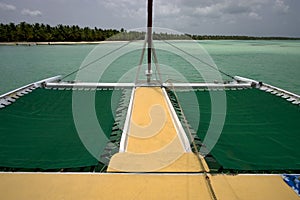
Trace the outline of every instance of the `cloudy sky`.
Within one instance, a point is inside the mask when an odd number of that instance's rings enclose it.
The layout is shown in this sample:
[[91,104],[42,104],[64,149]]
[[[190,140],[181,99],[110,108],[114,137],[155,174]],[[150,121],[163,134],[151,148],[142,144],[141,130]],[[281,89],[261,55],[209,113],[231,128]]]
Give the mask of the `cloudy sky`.
[[[289,36],[300,37],[300,0],[154,0],[154,5],[155,19],[154,26],[172,29],[180,32],[193,34],[234,35],[269,36]],[[123,27],[128,30],[135,28],[144,27],[146,23],[146,0],[42,0],[0,0],[0,23],[7,23],[12,22],[17,23],[24,21],[31,23],[38,22],[52,25],[63,24],[85,26],[103,28],[114,28],[119,29]]]

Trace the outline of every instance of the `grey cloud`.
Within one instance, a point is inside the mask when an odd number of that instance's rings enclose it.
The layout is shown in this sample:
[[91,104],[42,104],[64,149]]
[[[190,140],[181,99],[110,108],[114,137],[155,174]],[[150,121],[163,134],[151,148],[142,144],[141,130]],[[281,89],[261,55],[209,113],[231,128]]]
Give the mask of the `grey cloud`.
[[230,4],[231,5],[226,5],[228,6],[224,7],[223,11],[226,13],[231,14],[239,14],[252,12],[250,11],[252,10],[251,7],[246,6],[242,5]]
[[250,18],[258,20],[261,20],[262,18],[258,13],[254,12],[250,12],[249,15]]
[[8,11],[12,11],[16,10],[16,7],[14,5],[3,3],[0,2],[0,9],[3,10]]
[[[269,36],[267,35],[292,36],[296,36],[300,37],[300,1],[298,0],[154,0],[154,26],[163,27],[180,31],[185,33],[198,34],[230,34]],[[77,24],[81,26],[85,26],[105,28],[123,28],[127,29],[140,27],[144,27],[146,23],[146,10],[147,0],[75,0],[71,1],[65,0],[1,0],[7,3],[0,3],[0,22],[4,23],[25,21],[31,23],[39,22],[48,23],[52,25],[63,24]],[[22,8],[30,8],[25,10],[22,13]],[[20,8],[19,12],[14,11]]]
[[23,14],[21,15],[25,15],[33,17],[40,16],[42,15],[42,12],[38,10],[35,10],[23,9],[21,13]]
[[289,6],[285,4],[286,3],[282,0],[276,0],[275,3],[275,5],[273,7],[276,12],[281,13],[288,13],[289,9]]
[[253,2],[251,3],[248,2],[243,0],[221,0],[217,1],[214,1],[216,2],[209,5],[204,6],[200,5],[197,6],[199,7],[194,8],[195,12],[203,16],[213,17],[218,16],[233,15],[239,15],[243,14],[248,15],[253,12],[257,12],[255,11],[261,6],[258,6],[258,4]]
[[146,4],[144,1],[136,0],[108,0],[104,1],[99,1],[100,4],[104,5],[107,9],[112,10],[115,14],[120,16],[124,18],[125,17],[137,17],[137,18],[142,16],[140,15],[144,15],[146,6]]
[[172,16],[180,14],[181,10],[181,8],[176,4],[169,2],[165,1],[167,2],[158,1],[156,7],[155,5],[156,10],[156,14],[160,16]]

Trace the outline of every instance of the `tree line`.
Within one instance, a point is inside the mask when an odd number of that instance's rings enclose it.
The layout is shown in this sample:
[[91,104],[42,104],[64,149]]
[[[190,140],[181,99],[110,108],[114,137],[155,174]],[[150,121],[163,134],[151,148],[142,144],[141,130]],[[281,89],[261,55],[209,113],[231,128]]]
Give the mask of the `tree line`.
[[266,37],[248,36],[241,36],[237,35],[235,36],[217,35],[192,35],[186,34],[186,35],[194,40],[299,40],[300,38],[292,37]]
[[41,42],[72,41],[102,41],[112,36],[121,32],[121,31],[114,29],[100,29],[96,28],[90,29],[92,28],[86,27],[82,28],[76,25],[71,25],[73,26],[59,24],[59,25],[53,27],[53,26],[37,23],[31,24],[24,22],[22,22],[16,25],[14,23],[4,24],[0,23],[0,42]]
[[[143,40],[145,36],[145,32],[127,31],[122,28],[120,30],[112,29],[103,29],[95,27],[93,28],[86,27],[82,28],[77,25],[64,25],[60,24],[56,26],[52,26],[38,23],[32,24],[24,22],[17,24],[12,23],[6,24],[0,24],[0,42],[61,42],[68,41],[72,42],[85,41],[93,41],[116,40]],[[300,38],[276,37],[264,37],[242,36],[233,36],[211,35],[202,35],[180,34],[158,33],[153,33],[153,39],[158,40],[227,40],[295,40]]]

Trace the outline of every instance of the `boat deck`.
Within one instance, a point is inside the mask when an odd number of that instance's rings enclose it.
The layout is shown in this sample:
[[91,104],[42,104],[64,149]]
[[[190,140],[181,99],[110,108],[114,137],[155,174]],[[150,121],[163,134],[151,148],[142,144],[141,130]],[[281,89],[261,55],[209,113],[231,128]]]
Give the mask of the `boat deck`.
[[191,152],[188,140],[184,132],[180,131],[180,123],[176,120],[176,116],[172,114],[172,108],[168,103],[168,99],[162,88],[158,87],[139,87],[135,89],[131,117],[129,121],[129,126],[128,133],[124,133],[127,137],[125,145],[125,152],[121,152],[113,156],[110,162],[108,169],[109,172],[194,172],[203,172],[209,170],[204,160]]
[[128,174],[65,174],[61,173],[57,174],[37,173],[0,173],[0,189],[1,199],[29,199],[33,200],[42,199],[63,199],[67,200],[70,199],[74,200],[79,199],[139,199],[176,199],[180,200],[197,199],[209,200],[220,199],[228,200],[243,199],[248,200],[282,199],[299,200],[299,196],[286,185],[279,175],[239,175],[235,176],[225,175],[221,175],[209,176],[214,191],[215,199],[212,195],[207,184],[207,180],[203,174],[136,174],[132,173]]
[[208,168],[203,158],[198,158],[191,150],[186,142],[187,138],[183,133],[163,88],[157,87],[141,87],[134,90],[133,99],[128,131],[125,136],[124,150],[114,155],[108,168],[108,173],[0,173],[0,189],[1,199],[121,199],[193,199],[226,199],[230,200],[241,199],[249,200],[254,199],[300,199],[298,195],[285,183],[280,175],[259,175],[255,174],[247,175],[227,175],[210,173]]

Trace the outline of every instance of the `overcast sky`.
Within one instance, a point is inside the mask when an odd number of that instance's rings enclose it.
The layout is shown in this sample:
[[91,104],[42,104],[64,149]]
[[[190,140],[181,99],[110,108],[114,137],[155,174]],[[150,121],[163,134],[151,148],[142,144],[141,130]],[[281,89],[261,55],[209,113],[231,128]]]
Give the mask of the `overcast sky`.
[[[172,29],[180,32],[193,34],[234,35],[269,36],[293,36],[300,37],[300,0],[154,0],[154,26]],[[0,23],[7,23],[12,22],[17,23],[24,21],[31,23],[39,22],[52,25],[63,24],[85,26],[103,28],[114,28],[119,29],[123,27],[127,30],[135,28],[144,27],[146,23],[146,0],[0,0]]]

